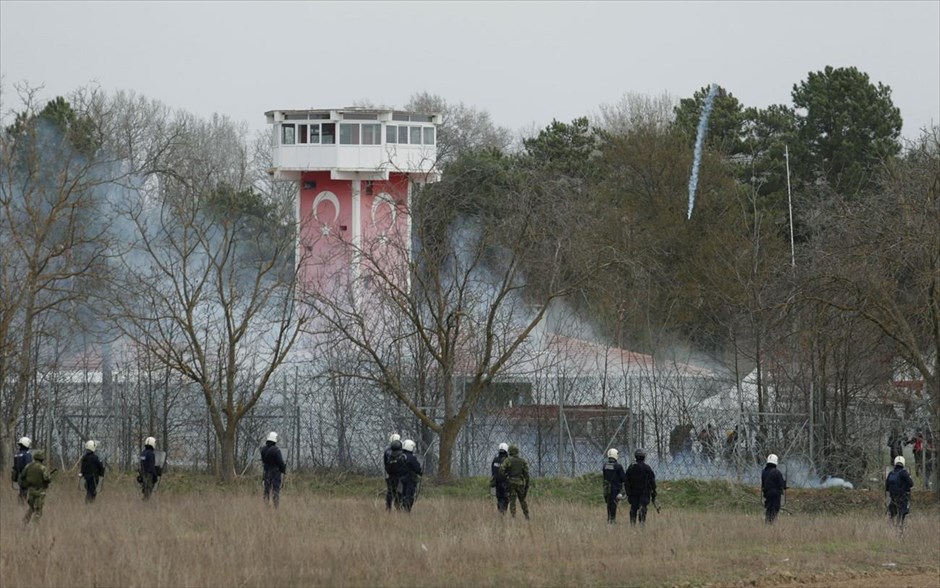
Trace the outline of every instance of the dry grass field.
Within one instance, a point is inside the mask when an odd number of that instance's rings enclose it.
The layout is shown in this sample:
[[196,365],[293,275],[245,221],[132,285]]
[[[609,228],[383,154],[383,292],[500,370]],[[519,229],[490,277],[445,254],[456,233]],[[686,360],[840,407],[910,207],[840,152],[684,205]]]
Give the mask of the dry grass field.
[[603,504],[590,505],[535,495],[530,499],[533,521],[499,519],[490,500],[433,496],[419,500],[413,514],[386,513],[378,495],[326,496],[300,486],[286,487],[279,512],[265,507],[254,488],[165,492],[144,505],[128,481],[107,486],[96,504],[86,507],[76,484],[60,484],[50,489],[44,519],[28,528],[21,523],[22,511],[9,487],[0,491],[0,587],[127,587],[452,586],[889,586],[940,587],[940,517],[936,508],[916,511],[901,538],[877,514],[863,511],[839,515],[811,514],[783,515],[776,526],[766,527],[759,515],[664,508],[661,515],[651,511],[646,528],[631,528],[622,510],[622,524],[606,526]]

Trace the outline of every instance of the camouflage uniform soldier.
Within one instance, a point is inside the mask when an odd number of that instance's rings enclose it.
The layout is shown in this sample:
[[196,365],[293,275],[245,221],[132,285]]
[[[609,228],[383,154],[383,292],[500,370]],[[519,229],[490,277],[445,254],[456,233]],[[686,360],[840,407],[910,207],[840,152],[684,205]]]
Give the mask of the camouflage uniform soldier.
[[510,514],[515,517],[516,511],[516,499],[518,499],[526,520],[530,519],[526,497],[529,486],[529,474],[527,461],[519,456],[519,448],[512,444],[509,448],[509,457],[505,459],[500,467],[500,472],[508,481],[508,497]]
[[44,458],[44,451],[36,450],[33,455],[33,459],[20,474],[19,485],[27,490],[27,502],[29,509],[24,518],[24,524],[28,524],[33,517],[38,521],[41,517],[47,488],[51,482],[51,471],[43,464]]

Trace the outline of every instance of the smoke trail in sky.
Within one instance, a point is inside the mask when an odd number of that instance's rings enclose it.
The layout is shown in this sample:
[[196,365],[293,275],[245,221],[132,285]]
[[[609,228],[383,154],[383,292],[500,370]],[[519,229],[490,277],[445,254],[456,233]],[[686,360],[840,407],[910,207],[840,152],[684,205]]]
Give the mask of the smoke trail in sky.
[[707,129],[708,120],[713,107],[714,99],[717,94],[718,88],[717,84],[712,83],[705,99],[704,104],[697,129],[697,134],[694,151],[694,157],[691,175],[689,182],[689,192],[688,219],[690,219],[692,214],[697,186],[699,169],[703,145]]

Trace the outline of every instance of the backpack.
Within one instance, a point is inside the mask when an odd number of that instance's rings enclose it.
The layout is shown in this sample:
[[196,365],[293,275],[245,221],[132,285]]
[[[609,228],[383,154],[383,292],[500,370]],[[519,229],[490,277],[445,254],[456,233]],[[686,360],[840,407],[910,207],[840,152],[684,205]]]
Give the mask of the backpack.
[[901,485],[900,470],[894,470],[888,474],[887,480],[888,490],[890,494],[898,494],[902,492]]
[[393,476],[399,476],[407,472],[407,458],[402,450],[394,450],[390,453],[386,467],[386,471]]

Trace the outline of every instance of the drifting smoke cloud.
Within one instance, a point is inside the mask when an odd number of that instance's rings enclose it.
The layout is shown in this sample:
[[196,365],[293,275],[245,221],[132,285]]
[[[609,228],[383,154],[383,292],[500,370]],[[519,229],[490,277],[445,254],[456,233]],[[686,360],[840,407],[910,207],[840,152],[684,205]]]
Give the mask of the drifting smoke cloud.
[[707,123],[714,104],[714,99],[717,94],[718,88],[717,84],[712,83],[709,91],[706,97],[697,129],[697,135],[695,144],[693,165],[689,183],[689,199],[688,214],[687,218],[690,219],[692,214],[697,186],[699,169],[704,141],[707,131]]

